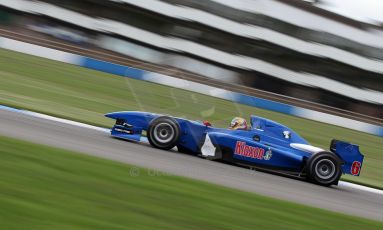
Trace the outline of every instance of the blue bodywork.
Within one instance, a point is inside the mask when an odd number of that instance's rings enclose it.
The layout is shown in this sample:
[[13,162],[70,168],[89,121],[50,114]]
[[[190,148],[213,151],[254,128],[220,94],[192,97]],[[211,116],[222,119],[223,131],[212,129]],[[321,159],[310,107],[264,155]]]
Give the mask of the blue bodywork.
[[[232,130],[212,127],[203,124],[202,122],[173,117],[178,122],[180,129],[180,135],[177,141],[176,146],[196,155],[201,155],[201,147],[206,140],[207,134],[212,144],[219,150],[223,160],[244,164],[285,171],[296,173],[300,175],[304,170],[307,159],[319,151],[326,151],[309,145],[307,141],[289,128],[283,125],[268,119],[256,116],[251,116],[250,120],[251,128],[248,130]],[[143,131],[147,131],[152,120],[163,115],[148,112],[130,111],[124,112],[115,112],[104,115],[117,121],[111,131],[111,135],[120,138],[136,141],[140,141]],[[363,160],[363,156],[360,152],[358,146],[345,142],[337,141],[331,149],[333,153],[337,155],[342,162],[342,173],[346,174],[359,175]]]

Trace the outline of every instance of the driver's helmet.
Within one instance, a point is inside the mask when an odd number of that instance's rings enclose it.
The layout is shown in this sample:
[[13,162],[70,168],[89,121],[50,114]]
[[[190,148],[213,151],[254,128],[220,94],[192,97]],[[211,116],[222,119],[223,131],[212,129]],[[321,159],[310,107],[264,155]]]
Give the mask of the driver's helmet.
[[236,130],[247,130],[248,126],[247,128],[247,123],[245,119],[240,117],[237,117],[233,118],[233,119],[230,124],[229,129]]

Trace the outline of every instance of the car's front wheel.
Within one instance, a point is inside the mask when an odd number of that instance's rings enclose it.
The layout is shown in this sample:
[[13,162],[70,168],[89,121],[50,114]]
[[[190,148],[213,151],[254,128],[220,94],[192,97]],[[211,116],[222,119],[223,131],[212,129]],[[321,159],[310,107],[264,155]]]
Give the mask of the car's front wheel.
[[335,154],[327,152],[320,152],[313,155],[308,159],[306,167],[307,169],[307,176],[309,180],[317,184],[325,186],[329,186],[334,184],[338,184],[338,182],[342,173],[341,170],[341,161]]
[[178,122],[173,118],[165,116],[161,117],[159,117],[154,119],[150,124],[148,130],[147,137],[148,135],[148,140],[151,145],[156,148],[168,150],[174,147],[180,135],[180,128]]

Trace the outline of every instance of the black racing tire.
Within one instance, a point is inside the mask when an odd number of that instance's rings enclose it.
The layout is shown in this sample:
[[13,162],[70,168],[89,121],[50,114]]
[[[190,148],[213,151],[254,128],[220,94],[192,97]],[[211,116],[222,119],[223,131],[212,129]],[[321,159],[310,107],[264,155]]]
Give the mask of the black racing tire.
[[147,134],[148,140],[151,145],[156,148],[167,150],[168,150],[174,147],[179,138],[180,134],[180,127],[177,121],[173,118],[165,116],[161,116],[152,120],[149,126]]
[[341,167],[341,161],[335,154],[328,152],[320,152],[311,156],[308,160],[306,165],[307,173],[307,179],[312,182],[316,184],[322,185],[324,186],[337,185],[340,178],[342,174]]

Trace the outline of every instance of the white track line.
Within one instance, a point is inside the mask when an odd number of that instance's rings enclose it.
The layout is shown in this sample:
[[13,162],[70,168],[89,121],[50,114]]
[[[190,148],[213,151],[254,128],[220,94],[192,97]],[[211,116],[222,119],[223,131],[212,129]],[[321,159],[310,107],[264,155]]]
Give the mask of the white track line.
[[351,183],[350,182],[340,181],[339,180],[338,186],[345,187],[353,188],[356,189],[368,192],[370,192],[378,194],[383,195],[383,190],[379,190],[379,189],[372,188],[365,186],[360,185]]
[[[81,127],[98,131],[106,133],[110,133],[110,129],[95,126],[74,121],[56,117],[40,113],[25,110],[17,109],[11,107],[0,105],[0,110],[4,110],[19,113],[21,113],[29,116],[36,117],[43,119],[71,125],[79,127]],[[381,190],[348,182],[343,181],[339,181],[338,187],[343,187],[357,189],[362,191],[374,193],[378,194],[383,195],[383,190]],[[147,138],[143,137],[140,141],[147,142]]]
[[47,120],[55,121],[61,123],[72,125],[89,129],[92,129],[98,131],[110,133],[110,129],[99,127],[83,123],[65,119],[61,118],[59,118],[44,114],[34,112],[22,110],[21,114],[22,113],[31,116],[41,118]]

